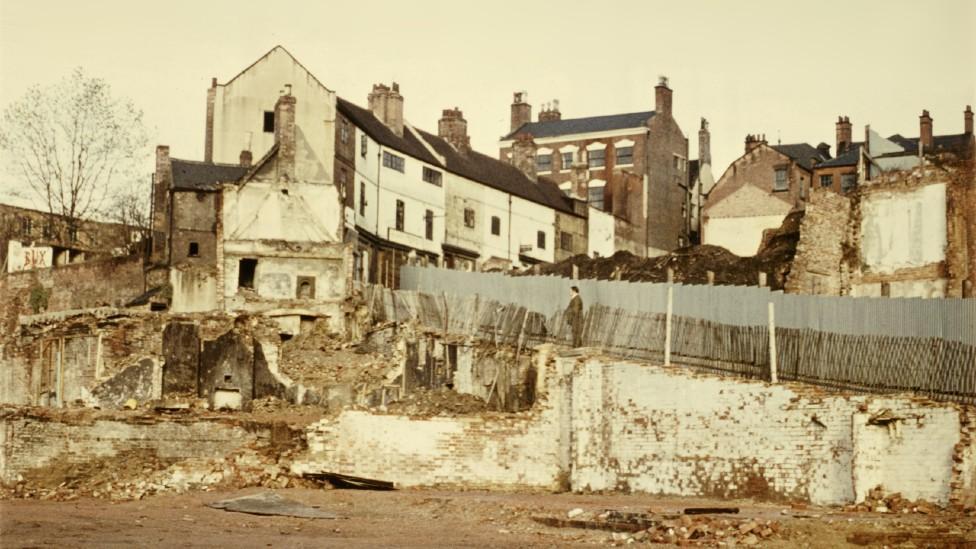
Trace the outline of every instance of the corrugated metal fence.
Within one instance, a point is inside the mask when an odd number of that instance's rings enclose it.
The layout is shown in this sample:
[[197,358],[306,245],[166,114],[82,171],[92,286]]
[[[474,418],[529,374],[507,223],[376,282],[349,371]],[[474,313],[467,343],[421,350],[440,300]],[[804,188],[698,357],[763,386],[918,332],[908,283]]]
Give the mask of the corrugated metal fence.
[[961,402],[976,403],[976,300],[829,297],[785,294],[758,287],[710,286],[570,279],[548,276],[511,277],[495,273],[473,273],[431,268],[403,267],[399,300],[390,293],[384,302],[399,302],[405,315],[416,316],[415,307],[426,307],[422,322],[448,322],[448,331],[506,339],[523,334],[526,341],[567,340],[568,330],[561,317],[572,285],[578,286],[586,307],[584,343],[624,356],[657,359],[664,357],[669,285],[672,293],[671,362],[755,377],[770,376],[769,303],[774,309],[778,378],[873,392],[908,391]]

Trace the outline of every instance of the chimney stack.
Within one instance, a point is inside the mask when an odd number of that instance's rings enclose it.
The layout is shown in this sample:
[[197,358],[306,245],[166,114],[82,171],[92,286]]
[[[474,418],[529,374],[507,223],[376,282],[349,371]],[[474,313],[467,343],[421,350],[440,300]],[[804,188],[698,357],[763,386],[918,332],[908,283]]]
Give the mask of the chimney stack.
[[672,91],[668,85],[668,78],[665,76],[660,76],[658,85],[655,88],[655,110],[657,115],[666,115],[670,117],[672,114]]
[[152,239],[151,262],[160,264],[168,261],[168,245],[170,234],[169,223],[170,219],[169,212],[169,191],[172,185],[172,167],[169,152],[169,147],[165,145],[160,145],[156,147],[155,166],[155,171],[153,179],[153,192]]
[[207,104],[205,130],[205,141],[204,162],[213,162],[213,141],[214,123],[215,101],[217,82],[217,77],[212,77],[211,86],[207,91]]
[[973,111],[971,106],[967,104],[964,114],[964,133],[967,135],[972,135],[974,130],[973,123]]
[[765,135],[755,134],[748,134],[745,139],[745,151],[746,153],[750,152],[761,145],[766,143]]
[[707,165],[711,165],[710,144],[710,134],[708,121],[703,116],[701,119],[701,126],[699,132],[699,146],[698,150],[699,164],[700,166]]
[[553,100],[551,104],[544,104],[543,108],[538,115],[538,122],[557,121],[561,119],[561,114],[559,108],[559,104],[558,100]]
[[826,159],[831,159],[830,152],[830,146],[824,142],[820,142],[816,148],[822,157]]
[[920,142],[925,150],[930,149],[933,145],[933,120],[927,110],[923,110],[922,114],[919,118],[920,130]]
[[523,133],[518,133],[515,138],[512,148],[512,164],[531,179],[536,180],[536,146],[531,134]]
[[402,137],[404,128],[403,111],[403,97],[399,92],[399,83],[393,82],[391,87],[381,84],[374,84],[372,90],[367,99],[369,109],[377,119],[381,121],[397,135]]
[[296,155],[296,138],[295,117],[296,99],[291,94],[291,86],[286,84],[286,90],[279,98],[275,106],[275,115],[274,119],[275,125],[275,141],[278,146],[278,174],[279,180],[293,181],[297,178],[295,173]]
[[442,116],[438,123],[438,136],[444,139],[460,152],[464,153],[470,150],[470,141],[467,131],[467,123],[463,116],[462,112],[457,106],[453,109],[446,109],[442,110]]
[[527,92],[522,91],[520,92],[514,92],[513,102],[511,106],[511,125],[510,132],[513,132],[531,121],[531,106],[527,101]]
[[849,117],[845,116],[841,117],[839,116],[836,125],[836,155],[840,156],[850,149],[852,142],[852,125],[849,120]]

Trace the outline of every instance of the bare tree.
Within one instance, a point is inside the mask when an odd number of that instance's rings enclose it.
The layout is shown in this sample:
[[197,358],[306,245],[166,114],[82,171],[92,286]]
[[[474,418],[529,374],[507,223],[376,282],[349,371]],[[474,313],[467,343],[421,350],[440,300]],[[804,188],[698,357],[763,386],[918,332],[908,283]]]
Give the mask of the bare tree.
[[0,134],[0,147],[8,157],[6,163],[25,185],[12,193],[26,198],[32,196],[43,204],[50,213],[65,216],[69,225],[75,226],[78,220],[105,213],[104,206],[138,178],[139,164],[147,158],[147,136],[141,112],[130,101],[112,96],[110,86],[102,79],[87,76],[80,67],[58,83],[48,87],[33,86],[18,100],[5,108]]

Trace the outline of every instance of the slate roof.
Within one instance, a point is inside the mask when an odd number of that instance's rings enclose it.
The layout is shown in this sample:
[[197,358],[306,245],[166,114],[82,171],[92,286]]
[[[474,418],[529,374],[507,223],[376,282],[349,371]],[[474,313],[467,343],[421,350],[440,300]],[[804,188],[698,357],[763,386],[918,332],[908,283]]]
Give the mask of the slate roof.
[[851,144],[845,152],[834,158],[828,160],[817,165],[816,168],[827,167],[836,167],[857,165],[859,161],[859,157],[862,144],[861,142],[856,142]]
[[413,133],[405,129],[403,137],[397,135],[381,121],[374,116],[370,111],[341,98],[337,98],[337,110],[378,143],[413,157],[434,165],[441,163],[433,157],[425,146],[417,140]]
[[174,158],[171,159],[173,175],[173,188],[179,190],[202,191],[212,191],[217,189],[218,183],[227,182],[237,182],[249,169],[238,165],[209,163],[197,161],[183,160]]
[[823,156],[821,152],[814,147],[806,143],[797,143],[799,144],[773,145],[772,148],[796,161],[799,165],[808,170],[812,170],[814,166],[828,159],[827,157]]
[[[927,150],[926,153],[945,152],[952,152],[965,154],[969,152],[972,136],[967,134],[955,134],[951,135],[941,135],[933,136],[933,147]],[[895,134],[887,138],[901,146],[909,153],[917,154],[919,138],[908,138],[904,137],[899,134]]]
[[446,169],[451,172],[521,198],[568,213],[573,213],[572,205],[554,182],[545,178],[540,178],[536,181],[532,181],[516,167],[508,163],[472,150],[462,155],[445,140],[440,137],[418,129],[421,135],[446,161]]
[[502,138],[502,140],[513,139],[518,133],[528,133],[537,138],[542,138],[563,135],[578,134],[631,128],[646,127],[648,120],[656,113],[652,111],[643,111],[641,112],[629,113],[539,122],[530,122],[523,125]]

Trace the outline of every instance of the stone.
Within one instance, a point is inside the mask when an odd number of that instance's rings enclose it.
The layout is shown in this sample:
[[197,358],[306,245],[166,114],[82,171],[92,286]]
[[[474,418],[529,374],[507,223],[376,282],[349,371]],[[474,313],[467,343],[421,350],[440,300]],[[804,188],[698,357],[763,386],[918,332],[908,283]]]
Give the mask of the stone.
[[576,508],[571,510],[567,513],[567,517],[570,518],[574,518],[583,514],[584,513],[583,509],[579,508]]

